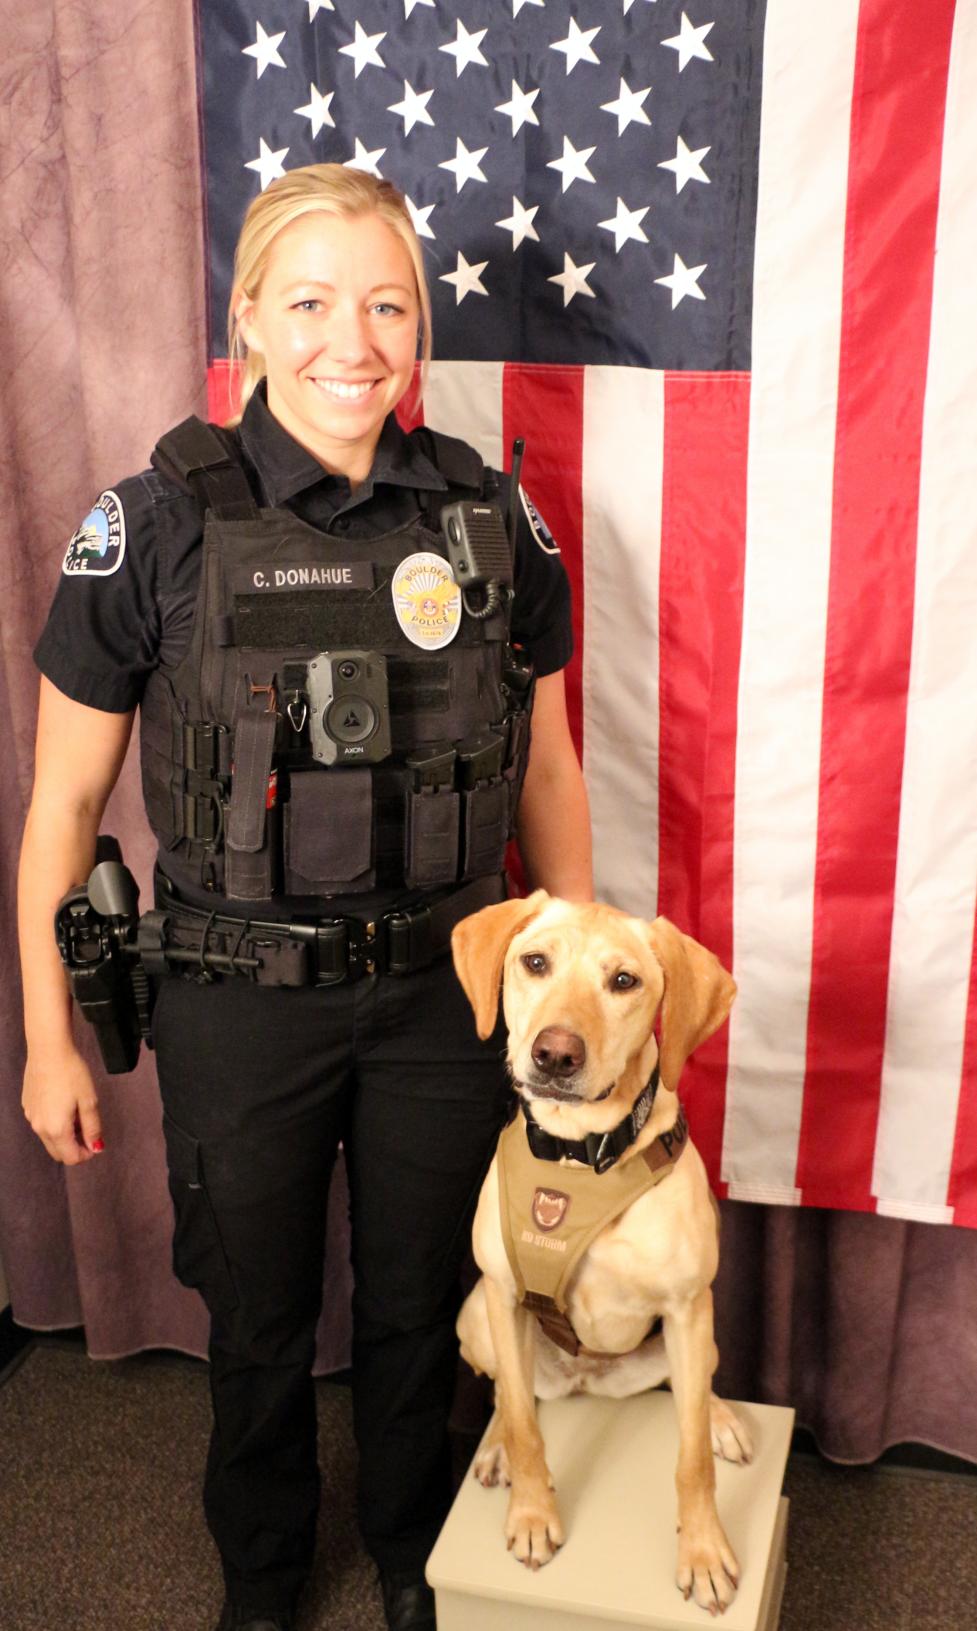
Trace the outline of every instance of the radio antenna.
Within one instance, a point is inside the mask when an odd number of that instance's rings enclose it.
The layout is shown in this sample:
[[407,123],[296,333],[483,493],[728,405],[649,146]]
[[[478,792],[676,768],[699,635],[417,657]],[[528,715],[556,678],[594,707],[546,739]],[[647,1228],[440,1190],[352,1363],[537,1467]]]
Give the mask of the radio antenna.
[[508,528],[510,552],[513,565],[513,582],[515,578],[515,550],[518,513],[521,470],[525,448],[525,439],[517,436],[513,443],[509,501]]

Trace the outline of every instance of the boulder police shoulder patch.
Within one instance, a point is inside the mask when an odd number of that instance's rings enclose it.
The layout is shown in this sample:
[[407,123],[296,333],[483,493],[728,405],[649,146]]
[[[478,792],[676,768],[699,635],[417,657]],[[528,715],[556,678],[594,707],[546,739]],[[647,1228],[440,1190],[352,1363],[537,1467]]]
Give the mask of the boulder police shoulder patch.
[[126,532],[124,512],[117,494],[110,489],[101,494],[95,505],[69,541],[62,566],[63,575],[107,576],[117,571],[121,565],[125,554]]
[[539,512],[520,485],[519,494],[524,513],[536,542],[545,553],[552,554],[560,554],[559,548],[551,532]]
[[403,633],[416,646],[429,650],[437,650],[451,642],[459,631],[461,616],[461,593],[447,562],[436,553],[421,551],[406,557],[394,571],[391,587],[396,618]]

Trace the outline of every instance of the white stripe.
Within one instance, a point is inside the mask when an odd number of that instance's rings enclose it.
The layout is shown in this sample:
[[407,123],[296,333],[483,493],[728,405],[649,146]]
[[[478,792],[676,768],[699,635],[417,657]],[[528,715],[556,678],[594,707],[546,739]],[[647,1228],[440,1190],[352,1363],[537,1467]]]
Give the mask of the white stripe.
[[597,366],[585,370],[583,422],[583,526],[585,635],[583,656],[584,766],[591,806],[598,897],[650,919],[656,915],[658,887],[658,757],[659,735],[658,591],[661,533],[664,375],[637,369]]
[[947,1206],[919,1204],[904,1200],[890,1201],[880,1197],[876,1204],[877,1215],[912,1221],[944,1225],[953,1223],[954,1218],[953,1208]]
[[755,273],[743,635],[738,721],[734,871],[734,968],[740,992],[732,1016],[722,1177],[741,1186],[760,1184],[789,1193],[794,1187],[804,1085],[811,957],[825,629],[830,557],[832,480],[840,334],[851,93],[858,11],[857,0],[836,0],[828,7],[799,6],[795,0],[771,0],[766,13]]
[[499,362],[437,361],[431,363],[424,393],[424,420],[431,428],[462,439],[477,449],[485,463],[498,470],[508,469],[508,460],[504,455],[502,385],[504,364]]
[[735,1181],[729,1183],[727,1193],[729,1199],[768,1205],[799,1205],[801,1200],[801,1191],[794,1187],[785,1188],[763,1183],[758,1181],[740,1183]]
[[977,81],[977,11],[958,5],[951,48],[936,243],[932,325],[924,409],[912,655],[880,1115],[872,1191],[931,1209],[946,1202],[960,1085],[977,892],[977,469],[977,355],[974,344],[974,268],[977,263],[977,110],[972,89]]

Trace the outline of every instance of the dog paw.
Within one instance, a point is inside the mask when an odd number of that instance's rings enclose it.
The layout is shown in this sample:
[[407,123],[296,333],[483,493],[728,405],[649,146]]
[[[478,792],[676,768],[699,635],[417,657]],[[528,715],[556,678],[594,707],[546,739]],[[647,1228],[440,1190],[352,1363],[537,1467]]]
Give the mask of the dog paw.
[[564,1533],[556,1504],[552,1497],[541,1492],[535,1498],[510,1499],[505,1529],[508,1548],[520,1562],[534,1571],[550,1562],[564,1542]]
[[714,1616],[722,1614],[732,1601],[739,1583],[738,1564],[721,1527],[717,1521],[694,1538],[680,1531],[676,1582],[685,1599],[692,1596],[697,1605]]
[[717,1457],[736,1464],[747,1464],[752,1461],[754,1453],[752,1439],[746,1426],[726,1402],[712,1394],[710,1402],[711,1449]]
[[474,1475],[485,1488],[497,1486],[508,1487],[512,1484],[508,1459],[504,1444],[499,1440],[485,1445],[476,1456],[473,1465]]

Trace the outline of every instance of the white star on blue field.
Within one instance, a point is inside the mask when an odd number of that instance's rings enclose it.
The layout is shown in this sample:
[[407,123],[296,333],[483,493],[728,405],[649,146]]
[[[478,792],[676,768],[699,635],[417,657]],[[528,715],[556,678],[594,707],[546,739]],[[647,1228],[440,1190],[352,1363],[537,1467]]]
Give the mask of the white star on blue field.
[[322,160],[356,166],[393,181],[405,195],[424,249],[435,309],[436,353],[439,357],[696,369],[748,369],[759,101],[738,101],[743,42],[762,60],[764,7],[751,0],[561,0],[376,0],[226,0],[201,9],[207,199],[214,345],[223,331],[233,248],[244,211],[254,194],[290,168]]

